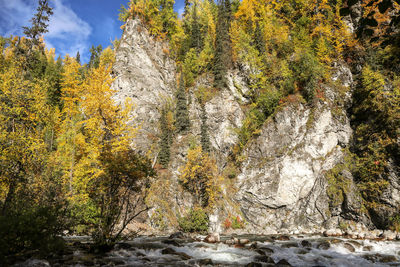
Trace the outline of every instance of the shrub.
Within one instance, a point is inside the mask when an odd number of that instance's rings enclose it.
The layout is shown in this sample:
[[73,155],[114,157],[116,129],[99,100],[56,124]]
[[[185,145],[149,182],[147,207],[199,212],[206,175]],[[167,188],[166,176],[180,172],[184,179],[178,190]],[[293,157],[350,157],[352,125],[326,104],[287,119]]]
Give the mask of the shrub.
[[232,223],[230,219],[228,218],[226,218],[224,222],[224,228],[226,229],[230,229],[232,227]]
[[244,228],[244,223],[239,216],[237,216],[233,218],[232,223],[232,229],[240,229]]
[[398,214],[394,216],[389,218],[390,224],[390,229],[394,231],[399,232],[400,230],[400,214]]
[[196,209],[191,209],[189,213],[184,217],[179,218],[178,221],[180,229],[184,232],[188,232],[192,233],[193,232],[206,233],[208,229],[209,219],[206,213],[203,209],[199,208],[194,208]]
[[23,210],[19,209],[18,212],[11,212],[6,215],[0,216],[0,262],[6,262],[6,257],[18,253],[23,253],[30,250],[38,250],[41,255],[45,255],[51,252],[58,251],[64,249],[64,242],[56,235],[60,235],[65,225],[59,209],[51,207],[36,207],[29,210]]

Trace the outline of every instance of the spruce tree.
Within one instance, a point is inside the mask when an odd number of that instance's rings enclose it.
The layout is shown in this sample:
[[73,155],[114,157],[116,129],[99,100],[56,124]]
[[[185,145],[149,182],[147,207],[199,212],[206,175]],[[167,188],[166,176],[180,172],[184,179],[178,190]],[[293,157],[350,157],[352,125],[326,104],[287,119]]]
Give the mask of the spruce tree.
[[79,50],[76,55],[76,58],[75,58],[77,62],[77,63],[81,64],[80,55]]
[[257,50],[259,51],[260,55],[264,54],[266,51],[266,43],[263,34],[262,28],[257,20],[256,25],[256,26],[254,34],[254,44]]
[[187,16],[186,15],[188,11],[188,9],[190,5],[189,0],[185,0],[184,3],[184,11],[183,16]]
[[30,40],[33,45],[37,45],[40,43],[39,39],[43,34],[48,32],[48,28],[47,30],[49,18],[53,13],[52,9],[49,5],[47,0],[39,0],[39,5],[37,9],[37,12],[31,20],[30,20],[32,24],[31,27],[23,27],[24,33]]
[[197,12],[197,4],[195,3],[193,7],[192,23],[191,30],[191,43],[190,47],[193,48],[195,48],[198,54],[201,50],[203,45],[202,42],[202,36],[200,27],[199,18]]
[[161,135],[161,137],[159,143],[160,150],[158,158],[160,164],[165,168],[167,167],[170,159],[170,139],[171,133],[170,135],[167,123],[167,112],[165,108],[161,111],[160,123]]
[[183,78],[183,74],[181,74],[180,82],[176,97],[177,98],[176,111],[176,128],[178,133],[186,132],[190,127],[190,122],[188,108],[184,82]]
[[201,143],[202,151],[205,152],[209,153],[211,145],[210,146],[210,141],[208,133],[207,118],[207,116],[204,103],[201,107],[202,108],[201,119]]
[[229,30],[231,22],[232,17],[231,12],[231,7],[230,0],[220,0],[218,6],[218,14],[216,28],[216,46],[214,62],[214,85],[217,89],[221,89],[226,86],[227,83],[226,76],[228,68],[230,67],[232,62],[231,51],[231,43],[229,34]]
[[98,67],[100,63],[100,56],[103,50],[101,45],[99,45],[96,47],[92,45],[91,50],[90,48],[91,55],[88,66],[90,68],[98,68]]

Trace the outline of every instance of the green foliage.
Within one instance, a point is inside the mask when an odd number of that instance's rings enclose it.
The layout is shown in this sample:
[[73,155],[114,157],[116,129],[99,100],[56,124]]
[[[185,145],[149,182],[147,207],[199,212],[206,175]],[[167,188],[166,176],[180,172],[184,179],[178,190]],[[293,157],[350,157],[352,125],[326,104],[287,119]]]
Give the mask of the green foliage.
[[324,71],[316,56],[310,53],[305,52],[301,54],[299,58],[293,62],[290,63],[290,68],[292,72],[292,78],[295,81],[286,87],[287,92],[293,93],[296,89],[300,90],[303,96],[307,102],[311,102],[314,99],[315,91],[318,87],[318,83],[323,76]]
[[38,3],[37,12],[31,20],[32,24],[31,27],[23,27],[24,31],[24,33],[31,41],[33,45],[39,45],[40,42],[39,39],[44,33],[48,32],[48,28],[47,30],[49,18],[53,13],[52,9],[49,5],[49,1],[47,0],[39,0]]
[[395,216],[389,218],[390,224],[390,229],[393,231],[399,232],[400,230],[400,214],[396,214]]
[[252,137],[258,134],[261,127],[267,118],[274,113],[275,110],[279,103],[281,97],[280,93],[276,90],[265,90],[257,99],[257,103],[250,104],[250,109],[245,118],[242,127],[238,129],[239,145],[242,149]]
[[335,165],[336,166],[326,173],[326,176],[328,184],[327,190],[327,194],[330,200],[330,207],[334,208],[342,204],[344,200],[345,195],[349,193],[351,188],[352,182],[351,178],[343,176],[343,171],[351,171],[349,170],[354,164],[351,155],[347,154],[344,160],[346,162]]
[[232,226],[231,224],[232,229],[243,229],[244,227],[244,223],[239,216],[235,216],[234,218],[233,216],[232,222]]
[[163,213],[162,209],[158,208],[157,208],[151,216],[150,219],[152,226],[158,228],[163,231],[164,230],[166,230],[168,226],[168,222],[167,222],[164,214]]
[[160,151],[158,156],[158,160],[163,167],[165,168],[167,167],[170,160],[170,147],[172,143],[172,133],[168,126],[168,110],[164,107],[161,112],[160,121],[160,125],[161,135],[159,143]]
[[182,66],[183,74],[185,78],[186,84],[188,87],[193,86],[195,79],[198,75],[200,66],[199,65],[196,49],[192,48],[185,54],[185,59]]
[[177,25],[177,14],[173,11],[174,0],[131,0],[129,4],[129,8],[128,12],[125,8],[121,8],[120,19],[125,21],[128,17],[138,18],[146,25],[150,32],[152,34],[162,39],[166,36],[170,38],[175,34]]
[[209,153],[211,149],[211,146],[208,132],[207,119],[207,115],[205,107],[205,105],[202,105],[201,122],[201,143],[202,151],[205,152]]
[[188,131],[190,127],[190,123],[186,93],[183,77],[183,75],[181,75],[180,83],[179,84],[179,88],[176,97],[177,101],[176,106],[176,128],[178,132],[179,133],[183,133]]
[[204,208],[211,209],[215,206],[217,200],[220,196],[221,192],[220,184],[220,178],[216,164],[215,159],[210,157],[209,153],[203,152],[201,147],[196,147],[188,151],[187,161],[184,167],[179,170],[181,174],[179,178],[180,182],[185,190],[189,192],[193,195],[196,205],[200,206]]
[[199,52],[202,50],[203,42],[203,36],[201,35],[199,19],[198,14],[197,3],[194,3],[193,7],[192,16],[191,34],[190,47],[195,49],[195,51]]
[[206,233],[208,230],[209,221],[208,217],[206,213],[203,209],[199,208],[193,208],[195,209],[191,209],[187,215],[178,219],[179,226],[182,231],[191,233],[195,232],[202,233]]
[[107,149],[100,155],[100,164],[102,165],[104,172],[98,179],[92,181],[89,186],[91,190],[89,196],[97,208],[97,221],[93,230],[92,236],[97,246],[112,246],[120,237],[124,229],[131,221],[142,213],[149,209],[146,207],[138,208],[144,204],[144,198],[140,193],[141,190],[147,183],[146,179],[155,175],[154,171],[151,166],[149,159],[138,154],[132,149],[114,152]]
[[118,19],[122,22],[126,22],[129,18],[131,14],[130,13],[128,9],[122,4],[121,5],[119,10]]
[[91,57],[90,55],[90,60],[88,64],[88,67],[91,68],[98,68],[100,63],[100,56],[103,50],[102,46],[100,45],[99,45],[96,47],[92,45],[91,50],[90,48]]
[[224,88],[227,84],[227,79],[226,77],[228,68],[231,66],[231,42],[229,32],[232,16],[231,9],[230,0],[224,0],[219,2],[218,9],[218,15],[216,27],[216,33],[215,54],[213,71],[214,75],[214,87],[218,89]]
[[31,250],[38,250],[43,257],[50,252],[56,252],[64,249],[64,241],[56,235],[61,235],[63,230],[66,229],[66,223],[65,218],[62,213],[64,209],[58,209],[61,207],[20,207],[15,212],[9,213],[5,216],[0,216],[0,233],[1,237],[0,242],[0,259],[3,264],[7,263],[7,257],[18,253],[22,254]]
[[389,90],[385,89],[386,82],[384,77],[379,71],[375,71],[367,66],[364,68],[360,78],[360,82],[354,94],[355,101],[353,107],[352,114],[352,123],[355,130],[354,135],[355,144],[354,148],[357,159],[356,169],[354,173],[355,178],[361,190],[363,198],[366,202],[367,208],[375,208],[379,203],[379,198],[388,184],[385,172],[386,168],[391,160],[396,159],[400,157],[399,146],[395,141],[399,135],[398,129],[400,125],[400,116],[398,111],[400,106],[400,95],[397,89]]

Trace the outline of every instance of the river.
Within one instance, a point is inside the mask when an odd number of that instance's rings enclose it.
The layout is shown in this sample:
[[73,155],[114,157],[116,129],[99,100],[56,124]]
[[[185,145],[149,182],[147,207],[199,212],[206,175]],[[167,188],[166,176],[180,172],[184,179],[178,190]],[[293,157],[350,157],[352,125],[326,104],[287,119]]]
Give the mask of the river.
[[48,261],[31,259],[14,266],[300,266],[360,266],[364,267],[373,266],[400,266],[400,241],[356,240],[337,237],[305,236],[267,236],[245,235],[243,236],[221,236],[221,242],[212,244],[199,241],[202,237],[194,238],[140,237],[118,244],[111,252],[99,255],[89,253],[87,249],[89,240],[82,237],[71,237],[66,240],[74,247],[73,252]]

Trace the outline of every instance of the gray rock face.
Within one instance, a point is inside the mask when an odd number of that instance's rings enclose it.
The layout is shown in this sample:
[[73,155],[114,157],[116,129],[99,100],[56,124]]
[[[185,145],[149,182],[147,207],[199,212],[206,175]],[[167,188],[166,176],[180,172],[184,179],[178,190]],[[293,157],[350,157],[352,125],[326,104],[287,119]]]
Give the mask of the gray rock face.
[[[350,192],[345,193],[343,203],[334,209],[330,207],[327,192],[328,183],[325,174],[339,163],[343,163],[345,154],[342,149],[348,147],[352,134],[352,130],[345,110],[351,105],[351,87],[353,83],[352,72],[343,64],[335,64],[332,79],[341,88],[331,88],[324,86],[324,96],[313,108],[303,103],[289,103],[279,109],[264,123],[259,135],[248,144],[244,151],[244,159],[240,173],[236,180],[237,193],[231,197],[237,202],[226,201],[226,210],[234,210],[233,205],[240,208],[247,222],[247,231],[259,233],[263,230],[307,231],[322,227],[335,228],[340,221],[340,217],[349,220],[362,220],[357,212],[361,209],[361,201],[351,173],[344,169],[340,175],[351,183]],[[153,39],[138,20],[129,20],[116,53],[116,61],[113,72],[116,78],[112,86],[117,92],[115,99],[121,103],[128,97],[132,99],[135,106],[133,121],[142,127],[134,142],[139,150],[157,152],[159,139],[158,126],[161,107],[168,102],[174,104],[176,88],[176,64],[167,56],[168,44]],[[235,129],[240,128],[245,117],[242,106],[248,104],[246,95],[249,91],[248,80],[243,73],[235,70],[228,74],[228,87],[215,93],[206,104],[207,121],[212,149],[221,173],[228,164],[228,156],[238,139]],[[201,108],[194,93],[201,87],[211,87],[211,77],[204,76],[199,78],[190,90],[189,114],[191,122],[191,130],[183,135],[176,135],[171,150],[171,161],[168,169],[163,174],[167,181],[164,189],[170,199],[161,199],[174,214],[182,213],[193,204],[190,194],[182,189],[176,190],[180,187],[178,180],[180,168],[185,165],[188,148],[192,142],[200,143]],[[394,209],[400,205],[400,185],[398,179],[399,170],[395,163],[391,165],[388,179],[391,185],[383,195],[383,202]],[[211,229],[218,233],[227,215],[216,210],[211,217]],[[387,208],[377,218],[383,218]],[[355,5],[354,14],[358,10]]]
[[124,32],[119,46],[116,52],[116,60],[113,71],[116,78],[111,87],[118,92],[115,97],[117,101],[122,102],[127,98],[131,98],[135,106],[134,114],[134,121],[140,126],[140,130],[134,142],[140,150],[147,151],[150,147],[152,143],[147,140],[154,140],[158,130],[158,123],[160,115],[159,111],[163,104],[173,98],[176,86],[175,73],[175,62],[169,58],[165,51],[168,51],[168,44],[157,41],[153,39],[142,25],[139,20],[129,20],[126,24]]
[[[232,83],[229,87],[221,90],[215,94],[211,100],[207,101],[205,108],[207,115],[207,123],[212,149],[217,158],[219,166],[223,167],[226,163],[226,159],[230,150],[238,141],[237,135],[234,130],[241,127],[243,121],[245,116],[239,103],[240,93],[234,94],[233,91],[237,92],[237,90]],[[189,108],[192,125],[191,132],[200,139],[201,111],[201,107],[193,94],[192,97],[193,100]],[[204,79],[200,79],[192,90],[195,91],[202,86],[209,86],[209,80],[206,76]]]
[[311,110],[302,103],[296,105],[289,104],[276,113],[262,128],[260,136],[249,145],[245,152],[247,159],[244,163],[242,172],[238,177],[238,185],[239,191],[236,199],[240,202],[242,210],[247,220],[257,228],[268,227],[274,229],[286,228],[293,229],[300,227],[310,227],[321,226],[330,217],[328,201],[326,194],[326,182],[324,178],[324,173],[332,168],[343,159],[342,147],[348,145],[352,132],[349,122],[345,113],[335,117],[325,103],[319,103],[315,109]]

